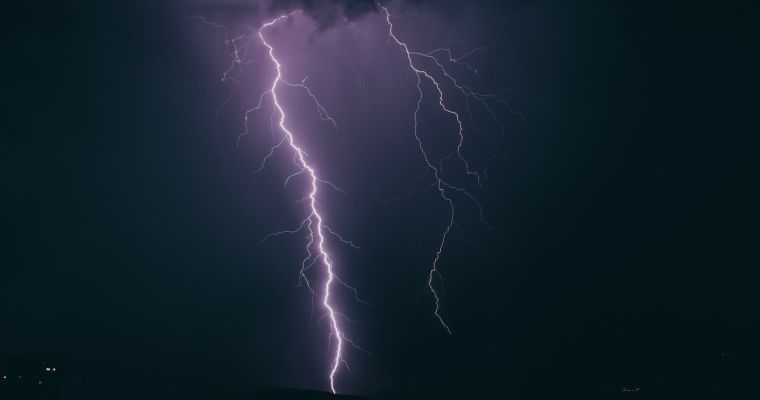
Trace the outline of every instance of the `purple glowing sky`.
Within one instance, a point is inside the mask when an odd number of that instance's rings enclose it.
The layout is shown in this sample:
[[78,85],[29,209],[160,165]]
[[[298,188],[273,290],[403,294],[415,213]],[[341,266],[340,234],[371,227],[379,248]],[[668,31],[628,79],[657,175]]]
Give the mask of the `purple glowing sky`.
[[[274,74],[268,77],[263,72],[258,79],[271,82],[255,103],[242,114],[243,130],[236,139],[237,146],[257,129],[250,124],[269,102],[272,107],[268,126],[276,142],[268,149],[254,173],[262,173],[271,159],[281,152],[291,155],[295,171],[285,177],[285,187],[298,178],[306,177],[305,194],[299,195],[296,202],[306,206],[304,219],[295,228],[271,232],[263,240],[283,235],[306,234],[305,257],[302,262],[298,280],[312,294],[312,310],[316,296],[328,321],[331,355],[327,373],[330,390],[337,393],[336,384],[341,367],[349,368],[345,354],[345,343],[358,350],[366,351],[347,336],[341,320],[351,321],[343,310],[344,306],[334,293],[339,285],[349,291],[355,300],[362,302],[357,289],[338,276],[336,269],[349,270],[351,265],[336,266],[327,236],[335,237],[338,243],[358,247],[329,227],[330,222],[323,210],[326,204],[325,190],[350,194],[325,177],[319,160],[312,156],[307,138],[328,124],[338,131],[340,124],[320,100],[322,90],[312,88],[312,83],[319,87],[319,80],[292,72],[304,64],[303,55],[293,55],[304,48],[302,43],[289,43],[290,39],[308,34],[308,51],[327,52],[324,39],[332,37],[333,53],[338,54],[337,35],[359,35],[360,40],[366,30],[372,30],[372,36],[381,28],[388,46],[397,48],[385,50],[395,59],[389,65],[403,59],[414,80],[408,83],[406,76],[399,83],[403,86],[411,85],[416,93],[412,98],[415,105],[409,114],[409,129],[426,169],[416,182],[432,176],[433,184],[425,189],[416,188],[411,191],[435,189],[448,210],[443,228],[437,232],[439,239],[428,268],[426,285],[434,301],[433,315],[448,334],[452,334],[452,328],[444,317],[441,295],[436,288],[443,279],[439,267],[450,236],[455,229],[459,229],[457,211],[460,202],[467,202],[477,210],[477,219],[489,232],[501,234],[485,220],[483,206],[467,186],[482,187],[489,159],[480,163],[481,171],[471,165],[464,153],[468,142],[467,135],[483,129],[466,129],[461,112],[466,114],[471,126],[477,127],[475,120],[483,113],[491,124],[504,130],[494,108],[504,107],[511,112],[506,101],[492,93],[479,93],[456,79],[456,73],[477,74],[477,69],[467,61],[469,56],[487,50],[487,46],[464,46],[442,45],[429,49],[415,49],[400,36],[394,23],[395,13],[385,6],[377,6],[377,10],[358,20],[344,19],[343,23],[324,30],[323,22],[299,9],[273,16],[254,29],[248,26],[233,35],[233,28],[202,15],[178,13],[225,32],[227,52],[231,62],[221,75],[222,82],[232,81],[240,89],[240,80],[252,67],[268,69],[261,64],[270,63]],[[434,104],[442,114],[442,126],[454,133],[456,140],[444,139],[444,145],[430,145],[431,135],[421,135],[421,115],[424,104]],[[297,89],[308,99],[321,124],[303,123],[304,107],[292,104],[303,101],[279,93],[285,87]],[[262,60],[250,56],[256,46],[266,48],[266,59]],[[336,77],[340,80],[356,80],[361,86],[364,79],[354,64],[355,77]],[[221,105],[216,115],[217,121],[232,97],[232,93]],[[322,276],[308,276],[315,265],[322,267]],[[462,172],[448,173],[450,168]],[[318,278],[323,284],[312,283]]]

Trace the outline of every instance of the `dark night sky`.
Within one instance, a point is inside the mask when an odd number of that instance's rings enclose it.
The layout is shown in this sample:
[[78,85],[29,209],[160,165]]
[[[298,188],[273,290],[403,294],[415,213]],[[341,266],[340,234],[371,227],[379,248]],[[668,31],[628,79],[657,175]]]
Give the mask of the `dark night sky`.
[[[453,239],[441,268],[447,278],[443,309],[455,332],[449,337],[431,316],[429,293],[419,294],[446,212],[429,192],[393,204],[381,203],[410,189],[422,166],[411,137],[412,75],[403,86],[403,60],[385,43],[383,24],[357,22],[354,31],[311,33],[302,27],[296,44],[286,46],[293,81],[306,75],[342,128],[336,132],[323,125],[307,141],[326,176],[350,191],[349,197],[329,193],[327,213],[342,233],[361,244],[362,250],[335,250],[342,272],[373,305],[349,305],[351,335],[373,354],[350,353],[352,371],[342,373],[338,386],[348,392],[378,397],[506,394],[522,398],[537,394],[618,392],[622,386],[639,386],[650,393],[738,393],[751,387],[758,372],[758,215],[756,114],[758,102],[756,14],[748,1],[709,6],[687,1],[523,1],[419,1],[397,26],[421,47],[433,48],[456,38],[495,45],[475,60],[483,68],[476,81],[479,88],[509,88],[508,100],[525,118],[506,117],[506,134],[492,150],[505,154],[490,165],[488,185],[478,192],[491,223],[505,231],[506,245],[483,231],[465,210],[464,229],[480,246]],[[171,14],[166,3],[73,1],[18,4],[4,14],[5,46],[0,213],[0,359],[54,359],[64,365],[66,398],[158,398],[169,393],[197,399],[274,387],[326,389],[326,323],[309,320],[309,296],[296,287],[300,238],[277,239],[255,246],[266,233],[298,225],[297,190],[281,188],[289,160],[284,156],[262,175],[251,174],[273,140],[266,127],[267,112],[238,149],[234,145],[242,111],[269,84],[270,68],[256,67],[221,118],[217,136],[213,115],[229,89],[217,79],[226,66],[221,33]],[[330,42],[336,59],[313,56]]]

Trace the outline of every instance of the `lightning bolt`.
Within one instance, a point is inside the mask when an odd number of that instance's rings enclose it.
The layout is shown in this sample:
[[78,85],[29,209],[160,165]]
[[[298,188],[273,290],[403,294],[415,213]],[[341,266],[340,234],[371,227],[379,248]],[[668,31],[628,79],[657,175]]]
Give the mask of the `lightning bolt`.
[[[308,195],[297,202],[308,204],[308,214],[301,222],[297,228],[269,233],[259,243],[283,235],[307,231],[306,255],[301,264],[298,282],[309,290],[312,295],[312,306],[318,291],[306,275],[307,271],[320,262],[324,266],[326,277],[322,289],[321,303],[330,326],[330,338],[336,340],[328,374],[330,390],[336,394],[335,381],[341,365],[350,369],[343,355],[345,344],[365,353],[369,353],[345,335],[338,321],[339,317],[352,322],[344,313],[338,311],[333,301],[332,296],[335,284],[341,285],[351,292],[356,300],[365,304],[370,304],[359,297],[357,289],[350,285],[335,274],[332,258],[326,248],[326,236],[330,235],[342,243],[353,248],[360,248],[357,244],[344,238],[324,223],[324,218],[320,212],[317,199],[320,185],[325,185],[344,194],[348,193],[330,181],[320,178],[314,166],[309,163],[306,151],[299,146],[294,134],[286,125],[287,117],[285,109],[278,96],[278,89],[283,85],[304,90],[314,103],[321,120],[330,123],[334,129],[338,128],[337,123],[307,85],[307,77],[298,82],[291,82],[283,78],[282,65],[276,56],[274,48],[265,36],[265,31],[279,22],[301,12],[296,10],[287,14],[281,15],[262,24],[255,34],[230,37],[230,29],[224,25],[210,21],[201,16],[191,15],[173,11],[177,15],[196,20],[224,32],[227,52],[232,61],[229,66],[221,75],[221,81],[238,84],[238,76],[243,73],[246,66],[258,61],[247,60],[248,48],[253,38],[257,37],[266,50],[268,57],[276,72],[269,89],[260,96],[258,103],[244,114],[244,131],[238,135],[236,143],[239,147],[241,138],[249,133],[248,118],[250,113],[260,110],[266,97],[271,97],[274,108],[272,120],[277,119],[277,125],[283,134],[282,139],[270,149],[254,173],[263,171],[268,161],[281,148],[287,146],[293,153],[293,162],[298,170],[285,178],[285,186],[293,178],[300,175],[308,176],[310,184]],[[231,90],[227,97],[216,111],[215,118],[217,122],[223,109],[232,100],[233,94]]]
[[[322,304],[329,319],[331,332],[330,336],[337,340],[329,373],[330,390],[336,394],[335,379],[340,365],[344,362],[342,353],[343,349],[344,336],[338,321],[338,313],[334,305],[331,301],[331,291],[334,282],[339,280],[334,273],[332,260],[325,246],[325,234],[331,232],[324,224],[317,202],[318,186],[324,181],[319,178],[315,169],[307,160],[306,152],[298,145],[293,133],[286,125],[286,113],[278,97],[278,87],[282,84],[292,86],[306,87],[303,82],[299,84],[292,84],[284,80],[282,76],[282,65],[275,55],[273,46],[268,42],[264,34],[265,30],[282,20],[290,17],[300,11],[294,11],[290,13],[279,16],[263,24],[258,30],[258,36],[262,44],[267,48],[267,52],[272,63],[275,67],[276,73],[268,92],[271,96],[274,106],[279,117],[278,126],[285,136],[287,144],[295,154],[295,159],[301,171],[305,172],[310,179],[311,189],[308,195],[308,204],[311,212],[304,221],[309,231],[309,242],[307,243],[308,257],[302,265],[301,278],[305,280],[312,291],[311,285],[305,277],[305,270],[310,267],[306,260],[310,258],[321,261],[324,266],[327,277],[324,283],[323,290]],[[318,102],[321,117],[335,123]],[[318,254],[313,258],[310,249],[315,243]],[[307,89],[309,95],[316,101],[311,91]]]
[[[434,186],[450,209],[448,222],[443,231],[428,274],[427,286],[434,300],[434,315],[446,331],[451,334],[451,329],[441,314],[441,298],[434,285],[434,279],[443,280],[439,268],[440,261],[449,236],[458,226],[455,221],[456,208],[454,201],[450,195],[451,192],[459,193],[475,203],[479,211],[479,219],[488,229],[502,235],[500,231],[489,224],[484,217],[483,207],[476,197],[462,187],[455,186],[443,178],[443,161],[456,156],[463,166],[466,174],[474,179],[478,186],[482,185],[482,175],[471,168],[469,163],[462,153],[465,137],[461,115],[446,104],[444,92],[441,84],[432,73],[414,61],[419,58],[427,59],[435,64],[441,74],[468,100],[472,98],[482,105],[489,113],[496,123],[503,129],[487,99],[506,105],[503,100],[492,94],[483,94],[472,90],[469,86],[461,84],[451,75],[440,61],[434,55],[438,53],[447,53],[449,62],[464,66],[473,73],[477,73],[476,69],[463,60],[475,52],[484,50],[488,47],[478,47],[458,57],[454,57],[450,48],[439,48],[425,53],[413,50],[395,34],[390,12],[385,6],[377,5],[385,13],[385,21],[388,27],[388,37],[402,50],[410,69],[415,73],[418,96],[413,116],[413,133],[418,145],[419,150],[427,166],[427,173],[432,172],[435,179]],[[430,82],[434,88],[437,95],[437,103],[441,110],[452,117],[456,123],[458,139],[456,148],[440,160],[437,167],[431,160],[418,133],[419,115],[423,98],[423,80]]]
[[[297,81],[286,80],[283,75],[281,61],[276,57],[274,47],[267,39],[265,34],[269,28],[301,12],[297,10],[276,17],[264,23],[256,30],[250,29],[248,34],[232,37],[227,27],[198,16],[176,13],[185,17],[196,19],[215,28],[223,30],[228,54],[233,62],[222,74],[221,80],[236,85],[246,66],[257,61],[247,60],[248,46],[257,38],[264,47],[275,72],[271,85],[260,97],[257,104],[244,112],[244,131],[238,135],[236,146],[240,143],[241,138],[249,133],[248,118],[250,113],[260,110],[265,99],[271,97],[273,110],[270,120],[270,128],[275,135],[275,124],[283,136],[268,152],[254,173],[261,172],[275,153],[284,148],[291,150],[296,171],[285,178],[285,186],[293,177],[306,176],[309,182],[309,193],[297,202],[307,204],[307,214],[296,228],[271,233],[265,236],[260,243],[277,236],[306,232],[306,257],[302,260],[297,285],[306,287],[312,295],[312,315],[315,299],[321,295],[321,305],[325,312],[320,319],[329,319],[329,340],[328,349],[332,350],[328,374],[330,390],[336,394],[336,379],[342,365],[350,370],[343,353],[346,346],[368,353],[345,335],[339,320],[352,321],[336,307],[333,297],[337,285],[342,286],[353,294],[356,301],[369,304],[358,296],[357,289],[344,281],[335,273],[333,261],[326,245],[328,235],[345,245],[358,248],[355,243],[342,237],[326,224],[318,203],[319,187],[323,185],[345,194],[346,192],[331,182],[320,177],[314,165],[309,162],[307,152],[300,146],[295,133],[287,127],[288,116],[278,94],[282,86],[301,89],[312,99],[321,120],[338,129],[337,123],[307,85],[307,78]],[[508,104],[497,95],[480,93],[459,82],[445,67],[446,62],[460,66],[475,74],[479,71],[465,60],[474,53],[486,50],[488,46],[474,48],[459,56],[455,56],[451,49],[443,47],[426,52],[413,50],[395,34],[390,11],[378,2],[377,7],[383,11],[388,28],[388,37],[401,49],[410,69],[415,74],[418,97],[413,115],[413,135],[426,166],[425,174],[414,181],[419,182],[431,173],[435,181],[427,188],[419,191],[435,188],[448,207],[449,214],[427,275],[427,287],[434,300],[434,316],[449,335],[453,332],[441,313],[441,297],[436,289],[436,283],[442,284],[444,279],[439,268],[449,238],[455,230],[464,235],[461,227],[457,224],[455,196],[462,196],[477,205],[480,222],[492,231],[502,234],[485,220],[483,207],[476,197],[464,188],[451,183],[444,177],[443,162],[450,159],[460,163],[466,175],[481,187],[487,173],[487,168],[482,173],[474,170],[462,153],[465,139],[462,117],[447,103],[443,85],[434,76],[439,75],[463,96],[470,123],[477,130],[469,101],[474,100],[486,110],[503,132],[503,128],[492,105],[497,104],[509,108]],[[419,116],[423,99],[423,82],[429,82],[435,90],[438,107],[455,121],[458,143],[454,149],[437,161],[431,159],[419,134]],[[325,279],[321,288],[315,287],[307,276],[307,272],[318,264],[324,268]],[[215,118],[217,122],[224,107],[231,101],[233,94],[231,89],[229,95],[217,111]],[[433,69],[426,69],[417,60],[426,60]],[[442,54],[447,57],[442,61],[437,57]]]

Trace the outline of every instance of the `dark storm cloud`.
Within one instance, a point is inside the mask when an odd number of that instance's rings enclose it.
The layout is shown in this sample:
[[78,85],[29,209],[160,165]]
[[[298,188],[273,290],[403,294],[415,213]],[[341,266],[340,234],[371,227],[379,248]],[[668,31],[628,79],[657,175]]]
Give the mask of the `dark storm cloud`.
[[250,22],[252,17],[256,20],[263,20],[282,13],[294,10],[301,10],[312,18],[320,29],[325,29],[338,23],[353,21],[368,13],[377,10],[378,1],[374,0],[272,0],[266,1],[244,0],[199,0],[188,5],[187,2],[179,2],[176,6],[184,11],[209,17],[227,22],[239,19],[244,19]]
[[379,10],[380,5],[387,4],[392,13],[401,6],[406,5],[435,7],[437,9],[447,9],[455,11],[475,5],[481,6],[485,5],[496,6],[516,7],[533,3],[536,0],[472,0],[468,1],[456,0],[405,0],[401,1],[377,0],[273,0],[269,9],[274,13],[299,9],[312,17],[320,29],[325,29],[337,23],[353,21],[368,13]]
[[202,15],[227,24],[239,21],[243,23],[256,25],[273,16],[294,10],[301,10],[312,18],[321,31],[337,24],[352,22],[371,12],[378,11],[381,4],[388,4],[390,9],[394,10],[405,4],[416,6],[434,6],[436,10],[441,11],[445,10],[450,14],[458,14],[462,8],[480,5],[515,7],[532,3],[536,0],[474,0],[470,1],[440,0],[408,0],[392,2],[388,0],[266,0],[262,1],[254,0],[195,0],[191,2],[177,0],[176,5],[178,10],[198,15]]
[[342,21],[352,21],[372,11],[377,10],[377,2],[374,0],[282,0],[273,2],[272,9],[276,11],[283,11],[287,10],[300,9],[312,17],[320,29],[326,28]]

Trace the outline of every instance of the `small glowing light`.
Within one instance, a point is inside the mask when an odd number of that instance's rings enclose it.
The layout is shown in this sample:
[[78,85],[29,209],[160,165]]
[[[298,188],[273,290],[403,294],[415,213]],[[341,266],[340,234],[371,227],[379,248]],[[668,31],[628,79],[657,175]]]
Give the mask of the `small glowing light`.
[[56,368],[54,366],[52,369],[52,372],[56,372]]
[[38,380],[37,383],[38,385],[43,383],[43,381],[42,380]]
[[3,379],[7,379],[7,376],[5,375],[1,378]]
[[47,371],[51,371],[51,368],[50,367],[46,367],[45,370]]

